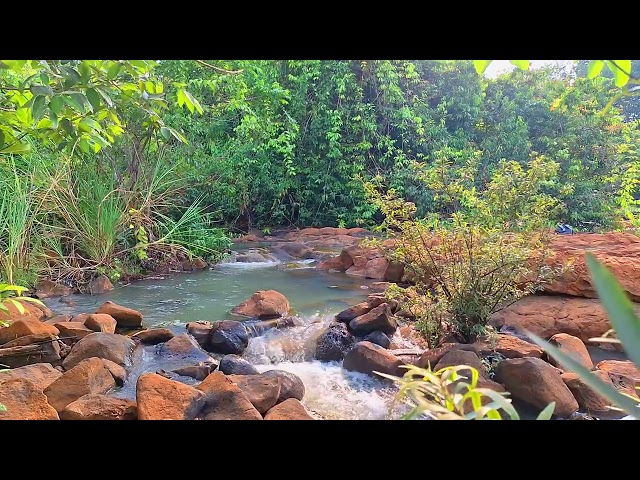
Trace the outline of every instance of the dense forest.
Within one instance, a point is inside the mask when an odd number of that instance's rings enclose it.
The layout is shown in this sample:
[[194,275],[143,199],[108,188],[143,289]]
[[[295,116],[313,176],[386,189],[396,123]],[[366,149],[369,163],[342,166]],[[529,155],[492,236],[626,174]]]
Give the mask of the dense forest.
[[[0,249],[1,277],[7,281],[31,285],[39,275],[84,282],[98,271],[114,278],[146,268],[170,256],[217,256],[228,248],[230,235],[255,229],[320,226],[373,227],[384,220],[380,208],[367,192],[372,183],[415,204],[419,218],[448,218],[452,212],[475,209],[471,197],[493,185],[493,195],[535,197],[549,208],[548,225],[563,221],[579,229],[613,229],[634,212],[638,177],[638,122],[627,97],[608,105],[617,92],[613,80],[605,75],[587,79],[584,64],[577,63],[573,74],[551,68],[511,72],[491,81],[476,73],[472,61],[248,61],[4,61],[0,76]],[[521,221],[528,213],[519,209],[502,212],[502,220]]]

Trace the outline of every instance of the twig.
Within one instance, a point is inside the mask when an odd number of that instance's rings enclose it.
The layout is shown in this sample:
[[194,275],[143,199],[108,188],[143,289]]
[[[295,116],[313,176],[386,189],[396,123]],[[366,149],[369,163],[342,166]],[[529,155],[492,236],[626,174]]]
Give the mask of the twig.
[[237,70],[226,70],[208,63],[201,60],[196,60],[196,62],[221,73],[230,74],[239,74],[243,72],[244,71],[243,69]]

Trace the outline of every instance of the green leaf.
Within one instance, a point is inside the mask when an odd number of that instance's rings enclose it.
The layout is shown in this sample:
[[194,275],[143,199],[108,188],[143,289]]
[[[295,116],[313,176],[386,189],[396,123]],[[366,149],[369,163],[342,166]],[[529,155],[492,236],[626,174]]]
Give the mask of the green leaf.
[[0,148],[1,150],[4,145],[4,143],[5,135],[4,133],[1,129],[0,131]]
[[[204,114],[203,109],[198,100],[193,97],[188,91],[184,90],[184,94],[185,96],[188,100],[191,105],[201,114]],[[193,112],[193,108],[190,108],[190,111]]]
[[24,314],[26,311],[23,305],[19,302],[13,299],[10,298],[4,301],[6,301],[11,302],[16,308],[21,315],[25,315]]
[[613,404],[624,410],[628,414],[640,419],[640,407],[637,406],[640,400],[631,398],[620,393],[614,388],[604,382],[572,357],[564,353],[555,346],[530,332],[525,332],[532,340],[562,365],[564,369],[569,370],[577,374],[584,383],[601,396],[606,398]]
[[18,142],[4,148],[4,149],[0,150],[0,154],[17,154],[28,153],[30,150],[30,145],[25,143],[20,143]]
[[113,107],[113,102],[110,97],[107,93],[103,88],[96,88],[97,91],[104,100],[106,104],[110,107]]
[[85,113],[84,103],[83,100],[78,98],[78,94],[71,94],[64,97],[64,102],[77,112],[81,114]]
[[51,109],[49,112],[49,117],[53,129],[57,129],[59,124],[58,117]]
[[165,139],[166,140],[168,141],[171,137],[172,134],[171,133],[170,129],[167,127],[164,126],[160,128],[160,132]]
[[91,132],[94,130],[101,131],[102,129],[101,125],[96,121],[90,118],[86,117],[85,116],[78,124],[78,128],[83,131],[87,132]]
[[64,107],[64,101],[63,97],[59,96],[54,96],[50,101],[49,106],[50,110],[56,114],[56,115],[60,115]]
[[86,90],[86,96],[89,102],[92,106],[94,110],[94,111],[98,111],[101,107],[100,102],[100,96],[98,92],[93,88],[90,88]]
[[617,87],[621,87],[625,86],[628,82],[630,77],[631,69],[631,60],[606,60],[607,65],[614,75],[615,80],[615,84]]
[[482,75],[486,69],[492,62],[492,60],[473,60],[473,63],[476,70],[478,74]]
[[115,79],[119,73],[123,65],[118,62],[116,62],[111,65],[108,70],[107,75],[107,79],[111,80]]
[[84,61],[82,61],[78,67],[78,70],[81,76],[83,82],[86,83],[89,81],[91,73],[91,69],[89,65]]
[[185,137],[174,129],[170,127],[163,127],[168,129],[172,135],[182,143],[183,143],[187,144],[188,142]]
[[49,95],[50,96],[54,95],[54,91],[49,86],[43,85],[33,85],[29,87],[31,92],[34,96],[42,95],[45,96]]
[[178,89],[177,92],[177,102],[180,107],[184,105],[186,101],[186,98],[184,94],[184,89]]
[[44,307],[46,307],[46,305],[41,301],[35,298],[31,297],[19,297],[17,298],[21,301],[25,301]]
[[602,60],[591,60],[588,66],[587,77],[587,78],[592,79],[598,76],[601,72],[604,66],[604,61]]
[[38,95],[34,100],[31,108],[33,117],[36,121],[40,119],[44,112],[45,105],[46,99],[44,96]]
[[40,75],[40,79],[43,85],[48,85],[50,82],[49,76],[45,72],[41,72]]
[[551,402],[546,408],[541,411],[536,420],[550,420],[553,414],[556,404],[556,402]]
[[60,120],[60,125],[64,131],[68,134],[72,136],[75,136],[75,130],[70,120],[66,118],[62,118],[64,119]]
[[510,63],[522,70],[528,70],[530,65],[530,61],[528,60],[510,60]]
[[598,296],[607,313],[611,324],[629,357],[636,365],[640,365],[640,320],[635,314],[633,305],[622,287],[613,274],[589,252],[586,252],[586,259]]
[[63,66],[65,67],[61,67],[61,71],[62,71],[65,78],[64,83],[65,88],[69,88],[77,84],[81,79],[80,75],[74,68],[67,66]]

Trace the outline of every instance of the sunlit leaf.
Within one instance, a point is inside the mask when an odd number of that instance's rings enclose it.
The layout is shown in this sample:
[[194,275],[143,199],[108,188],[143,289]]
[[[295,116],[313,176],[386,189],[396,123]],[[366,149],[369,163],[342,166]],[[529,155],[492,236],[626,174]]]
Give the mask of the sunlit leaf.
[[114,105],[112,100],[106,91],[102,88],[96,88],[96,90],[104,100],[106,104],[110,107],[114,107],[112,106]]
[[607,65],[614,75],[615,81],[615,85],[618,87],[622,87],[628,83],[630,77],[631,69],[631,60],[606,60]]
[[0,154],[20,154],[27,153],[31,150],[30,144],[18,142],[5,147],[0,151]]
[[5,136],[4,132],[1,129],[0,132],[0,149],[4,146],[4,142]]
[[5,301],[12,303],[16,308],[21,315],[25,315],[24,314],[26,311],[24,307],[20,302],[10,298],[5,300]]
[[107,72],[107,77],[110,81],[111,80],[115,79],[118,75],[122,67],[122,64],[118,62],[114,62],[109,68]]
[[474,67],[476,70],[478,74],[482,75],[486,69],[492,62],[492,60],[473,60]]
[[591,79],[597,77],[601,72],[604,66],[604,61],[602,60],[591,60],[589,64],[588,65],[587,78]]
[[[188,91],[184,90],[184,94],[188,100],[191,105],[201,114],[203,114],[203,109],[198,100],[193,97]],[[190,108],[190,111],[193,112],[193,108]]]
[[553,414],[556,404],[556,402],[552,402],[543,409],[537,417],[536,420],[550,420]]
[[522,70],[528,70],[530,65],[530,61],[528,60],[510,60],[510,63]]

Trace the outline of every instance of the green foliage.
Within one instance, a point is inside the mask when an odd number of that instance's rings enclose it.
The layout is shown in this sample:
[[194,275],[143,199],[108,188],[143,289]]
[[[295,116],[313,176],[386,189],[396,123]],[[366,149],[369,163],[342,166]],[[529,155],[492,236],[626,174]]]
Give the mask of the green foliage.
[[[38,305],[45,306],[40,301],[32,297],[22,296],[23,293],[29,289],[18,285],[13,285],[4,283],[0,283],[0,311],[9,314],[10,312],[8,305],[10,304],[14,306],[20,314],[24,314],[26,311],[21,302],[24,301],[30,302]],[[0,318],[0,327],[5,326],[5,322]]]
[[[633,306],[623,288],[606,266],[599,262],[591,253],[586,253],[587,263],[598,295],[613,327],[625,351],[636,367],[640,367],[640,319],[635,315]],[[638,398],[623,394],[604,382],[570,356],[565,354],[549,342],[533,334],[528,333],[532,340],[544,349],[565,368],[575,373],[591,388],[621,410],[636,419],[640,419],[640,407]]]
[[[477,370],[465,365],[446,367],[434,372],[430,369],[425,369],[406,364],[407,372],[401,377],[375,372],[398,383],[400,388],[396,398],[410,406],[410,410],[401,418],[406,420],[421,418],[425,418],[437,420],[502,420],[505,413],[512,420],[520,420],[519,415],[511,404],[511,400],[506,397],[509,393],[496,392],[478,385],[479,375]],[[552,402],[538,415],[537,420],[547,420],[551,418],[556,402]]]

